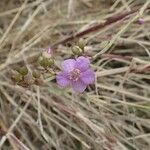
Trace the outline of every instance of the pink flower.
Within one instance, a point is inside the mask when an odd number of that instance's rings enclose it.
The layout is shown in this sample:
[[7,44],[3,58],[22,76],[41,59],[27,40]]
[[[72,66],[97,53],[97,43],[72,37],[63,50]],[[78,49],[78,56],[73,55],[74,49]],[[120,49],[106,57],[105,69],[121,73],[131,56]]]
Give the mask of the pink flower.
[[52,49],[49,47],[47,50],[48,55],[49,54],[52,54]]
[[51,48],[50,47],[46,50],[44,50],[43,55],[43,56],[47,58],[51,58],[53,54],[53,52]]
[[73,59],[68,59],[63,62],[61,66],[62,66],[62,72],[58,73],[56,77],[57,82],[60,86],[65,87],[70,86],[75,90],[73,91],[79,92],[83,92],[86,88],[88,84],[92,84],[93,83],[95,79],[95,75],[94,71],[90,68],[90,63],[89,59],[82,56],[81,56],[76,59],[77,60]]
[[139,18],[138,21],[138,23],[142,25],[143,23],[144,25],[145,21],[143,18]]

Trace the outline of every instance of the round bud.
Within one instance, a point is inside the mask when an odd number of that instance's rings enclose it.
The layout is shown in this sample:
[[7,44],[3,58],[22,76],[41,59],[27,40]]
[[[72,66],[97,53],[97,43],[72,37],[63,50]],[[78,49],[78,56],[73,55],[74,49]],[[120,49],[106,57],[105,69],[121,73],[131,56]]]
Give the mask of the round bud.
[[17,70],[20,74],[24,76],[28,74],[28,70],[27,67],[23,66],[25,67],[22,67]]
[[51,59],[44,57],[40,60],[39,59],[39,64],[44,68],[51,67],[54,63],[54,61],[51,57]]
[[73,54],[77,55],[81,55],[83,52],[83,51],[79,46],[75,46],[71,48],[73,49],[72,50]]
[[83,52],[84,52],[84,48],[86,44],[85,41],[85,39],[84,41],[81,37],[81,39],[79,39],[77,46],[78,44],[78,46],[82,51]]
[[22,79],[18,84],[20,86],[27,88],[31,86],[34,82],[34,80],[33,80],[31,75],[27,75],[23,77],[23,81]]
[[142,25],[143,23],[144,25],[145,21],[143,18],[139,18],[138,20],[138,24]]
[[33,71],[32,74],[33,77],[36,78],[40,78],[41,75],[39,71]]
[[22,75],[19,73],[17,73],[12,76],[12,80],[17,83],[21,81],[22,79]]

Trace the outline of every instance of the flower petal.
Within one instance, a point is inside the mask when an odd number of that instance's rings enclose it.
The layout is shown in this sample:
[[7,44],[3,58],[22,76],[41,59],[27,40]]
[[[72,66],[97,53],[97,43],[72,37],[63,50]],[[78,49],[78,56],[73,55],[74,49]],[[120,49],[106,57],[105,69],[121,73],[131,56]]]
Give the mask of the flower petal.
[[81,56],[77,58],[76,61],[76,68],[82,71],[86,71],[89,67],[90,63],[90,60],[88,58]]
[[68,59],[64,61],[61,66],[62,66],[63,71],[68,72],[73,71],[73,70],[75,67],[75,62],[77,62],[73,59]]
[[86,84],[85,84],[80,80],[72,82],[72,86],[74,90],[74,91],[82,93],[86,88]]
[[69,85],[70,83],[70,81],[67,77],[66,73],[62,72],[60,72],[60,73],[56,75],[56,78],[57,84],[63,87],[65,87]]
[[82,81],[86,84],[92,84],[94,82],[95,78],[95,74],[93,70],[89,69],[88,70],[82,73],[80,77]]

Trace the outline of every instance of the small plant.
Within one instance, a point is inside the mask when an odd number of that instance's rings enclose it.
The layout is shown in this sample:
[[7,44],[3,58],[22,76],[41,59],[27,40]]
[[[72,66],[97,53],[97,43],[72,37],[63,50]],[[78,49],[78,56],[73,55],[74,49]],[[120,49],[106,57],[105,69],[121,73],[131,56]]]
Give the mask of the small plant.
[[43,80],[42,75],[45,75],[43,74],[48,73],[54,76],[55,76],[56,80],[58,85],[62,87],[72,87],[75,92],[79,92],[81,93],[85,90],[88,85],[94,83],[95,78],[95,74],[93,70],[91,69],[90,64],[90,60],[88,57],[84,56],[84,51],[85,43],[81,38],[77,44],[78,45],[73,46],[72,49],[73,55],[77,58],[71,59],[73,58],[64,60],[61,64],[61,71],[56,71],[58,72],[54,71],[57,70],[55,64],[53,56],[53,52],[51,48],[48,48],[48,50],[44,51],[40,57],[39,55],[38,62],[38,63],[41,69],[42,69],[41,72],[36,70],[32,71],[34,72],[29,73],[29,70],[25,66],[18,69],[16,73],[13,76],[13,81],[17,84],[24,87],[28,87],[34,84],[37,85],[42,85],[44,81]]

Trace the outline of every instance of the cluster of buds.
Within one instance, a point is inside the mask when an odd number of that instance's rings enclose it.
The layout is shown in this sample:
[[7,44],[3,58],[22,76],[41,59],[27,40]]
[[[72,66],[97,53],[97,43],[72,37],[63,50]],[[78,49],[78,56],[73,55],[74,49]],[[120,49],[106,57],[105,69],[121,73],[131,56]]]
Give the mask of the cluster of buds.
[[16,84],[23,87],[27,87],[25,88],[29,87],[34,84],[37,85],[41,85],[42,83],[42,81],[40,73],[37,71],[32,71],[34,72],[30,73],[27,67],[23,66],[24,67],[20,67],[16,69],[13,73],[12,77],[12,81]]
[[[42,54],[38,59],[38,69],[37,69],[33,71],[29,71],[27,67],[22,67],[16,70],[13,76],[12,75],[12,80],[18,85],[22,86],[23,87],[28,87],[35,84],[36,85],[40,85],[44,82],[41,80],[45,78],[47,74],[50,75],[56,75],[56,80],[58,85],[62,87],[66,87],[72,85],[71,87],[77,92],[82,92],[86,89],[87,85],[88,85],[94,82],[95,75],[93,70],[90,67],[90,62],[89,58],[83,56],[85,51],[85,41],[81,38],[76,45],[72,48],[72,51],[75,57],[75,59],[68,59],[61,63],[61,71],[59,72],[54,71],[56,70],[53,55],[52,49],[50,48],[42,53]],[[39,69],[41,71],[36,71]]]
[[43,72],[50,72],[54,65],[54,60],[52,55],[52,51],[49,47],[49,49],[45,51],[44,50],[42,54],[38,59],[38,66],[39,66],[41,70],[39,72],[38,69],[33,71],[29,71],[27,67],[23,66],[24,67],[19,67],[19,68],[15,70],[12,76],[12,81],[16,84],[23,87],[30,87],[30,86],[35,84],[36,85],[42,85],[43,81],[43,75],[42,77]]
[[32,82],[29,78],[28,74],[29,72],[27,67],[21,67],[17,68],[14,72],[12,77],[12,81],[17,84],[24,87],[28,87],[31,83],[32,85]]
[[84,40],[83,39],[79,39],[79,40],[76,45],[72,47],[72,51],[74,55],[79,56],[83,55],[85,51],[85,44],[86,44]]
[[48,50],[43,52],[42,54],[43,55],[39,57],[38,61],[40,66],[44,68],[46,71],[49,67],[50,68],[54,65],[54,61],[53,57],[52,53],[53,55],[52,50],[50,47]]

